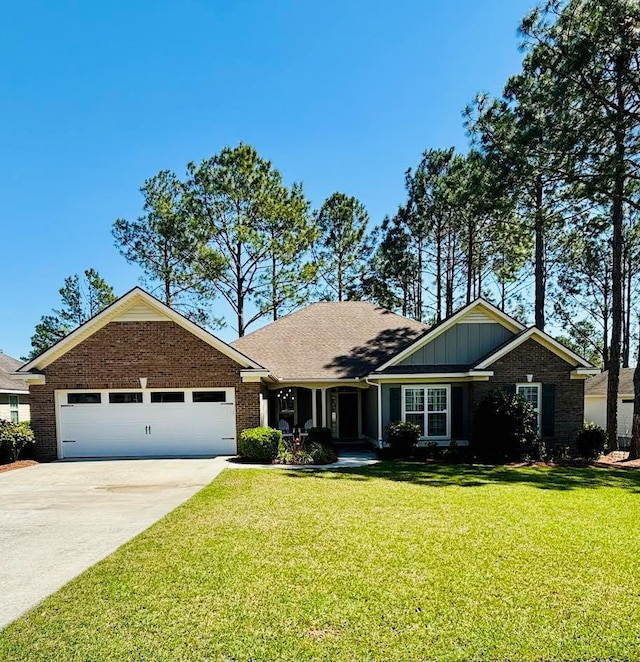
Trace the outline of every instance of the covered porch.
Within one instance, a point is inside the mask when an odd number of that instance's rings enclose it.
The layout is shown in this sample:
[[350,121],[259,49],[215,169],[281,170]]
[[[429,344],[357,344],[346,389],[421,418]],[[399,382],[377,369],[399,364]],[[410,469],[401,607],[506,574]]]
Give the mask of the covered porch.
[[333,439],[346,441],[369,440],[377,444],[377,421],[378,417],[376,389],[364,384],[345,385],[339,384],[320,384],[304,385],[292,383],[287,385],[275,385],[268,390],[268,425],[291,433],[302,433],[313,427],[322,427],[331,429]]

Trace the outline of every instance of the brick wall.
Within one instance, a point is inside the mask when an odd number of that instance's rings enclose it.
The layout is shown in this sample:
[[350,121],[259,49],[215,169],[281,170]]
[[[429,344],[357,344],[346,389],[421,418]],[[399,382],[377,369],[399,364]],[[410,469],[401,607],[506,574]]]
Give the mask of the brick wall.
[[45,368],[46,384],[30,386],[31,420],[36,437],[36,456],[41,459],[55,459],[57,455],[54,391],[61,389],[93,389],[140,388],[138,377],[148,377],[147,388],[175,388],[232,387],[236,388],[236,423],[238,436],[243,429],[259,425],[259,383],[242,383],[239,372],[242,366],[173,322],[152,321],[148,322],[111,322]]
[[584,417],[584,380],[570,380],[572,366],[534,340],[529,339],[489,367],[496,374],[487,382],[472,382],[472,416],[479,402],[485,397],[489,390],[503,386],[526,382],[526,374],[532,374],[534,382],[556,384],[555,417],[555,436],[544,440],[552,444],[557,443],[570,444],[574,442],[577,431],[581,428]]

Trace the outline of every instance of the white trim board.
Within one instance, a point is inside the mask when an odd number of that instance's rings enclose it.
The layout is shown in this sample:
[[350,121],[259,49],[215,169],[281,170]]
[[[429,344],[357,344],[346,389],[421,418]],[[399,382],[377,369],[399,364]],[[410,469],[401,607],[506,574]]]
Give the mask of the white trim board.
[[474,367],[477,370],[483,370],[488,369],[493,363],[512,351],[527,340],[532,339],[538,342],[574,367],[583,367],[589,369],[597,370],[597,368],[547,334],[534,327],[531,327],[524,332],[520,334]]

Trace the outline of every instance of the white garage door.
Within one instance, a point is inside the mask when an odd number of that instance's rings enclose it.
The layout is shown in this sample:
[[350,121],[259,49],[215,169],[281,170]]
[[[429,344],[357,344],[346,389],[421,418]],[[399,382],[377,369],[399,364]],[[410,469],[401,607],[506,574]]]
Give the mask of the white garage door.
[[60,442],[60,454],[62,458],[107,457],[181,456],[236,454],[235,402],[233,388],[211,388],[206,389],[122,390],[84,390],[56,392],[58,431]]

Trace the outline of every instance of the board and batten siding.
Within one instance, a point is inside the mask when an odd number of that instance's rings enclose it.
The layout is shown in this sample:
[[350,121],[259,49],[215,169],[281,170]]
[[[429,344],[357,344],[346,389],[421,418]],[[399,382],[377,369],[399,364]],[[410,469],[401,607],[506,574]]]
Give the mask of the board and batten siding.
[[468,365],[477,361],[513,337],[513,333],[499,323],[471,322],[469,323],[459,323],[447,330],[400,362],[399,365],[407,366],[458,365]]

